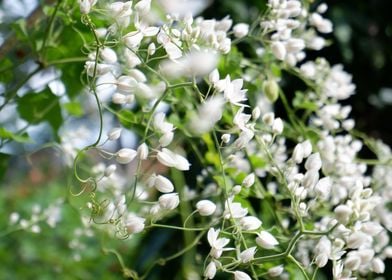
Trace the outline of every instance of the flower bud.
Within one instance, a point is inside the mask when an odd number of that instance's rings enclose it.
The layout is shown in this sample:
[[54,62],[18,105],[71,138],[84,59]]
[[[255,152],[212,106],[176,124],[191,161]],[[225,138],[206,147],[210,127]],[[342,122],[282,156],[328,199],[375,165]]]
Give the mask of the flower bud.
[[239,258],[240,259],[242,263],[246,263],[252,261],[256,252],[256,247],[254,246],[255,247],[251,247],[241,252]]
[[147,159],[149,151],[148,147],[146,143],[142,143],[138,148],[137,151],[138,157],[142,160],[143,160]]
[[307,141],[302,142],[303,154],[304,158],[310,157],[308,156],[311,154],[312,150],[312,145],[310,141],[309,140],[305,140]]
[[351,254],[346,258],[344,264],[346,269],[353,271],[359,270],[358,269],[361,263],[361,261],[360,257],[356,254]]
[[252,280],[250,276],[244,272],[240,271],[235,271],[234,274],[234,280]]
[[213,215],[216,209],[216,205],[212,202],[208,200],[202,200],[198,202],[197,202],[196,206],[197,210],[201,216],[208,216]]
[[149,44],[148,49],[148,55],[149,55],[151,56],[155,54],[156,48],[155,44],[153,42]]
[[263,91],[267,98],[271,103],[273,103],[278,99],[279,95],[279,87],[278,83],[274,80],[268,80],[263,83]]
[[293,151],[292,158],[294,162],[298,164],[301,163],[304,157],[303,154],[304,154],[303,150],[303,146],[302,143],[300,143],[296,145]]
[[305,169],[308,170],[315,170],[317,171],[321,169],[322,163],[319,153],[314,153],[309,156],[305,163]]
[[248,231],[257,230],[262,224],[262,223],[257,217],[251,216],[246,216],[242,218],[241,218],[239,223],[242,229]]
[[248,175],[247,175],[242,182],[242,185],[247,188],[249,188],[254,184],[255,180],[255,175],[256,174],[252,173]]
[[354,232],[348,237],[347,242],[347,247],[351,249],[355,249],[366,243],[368,239],[367,235],[361,232]]
[[121,136],[122,128],[112,128],[108,133],[107,135],[110,141],[111,140],[116,140]]
[[377,257],[372,260],[371,267],[372,271],[374,271],[376,273],[380,274],[384,273],[385,269],[385,265],[383,261],[379,258]]
[[249,25],[244,23],[237,23],[233,28],[234,36],[237,38],[242,38],[246,36],[248,34],[249,30]]
[[140,0],[134,7],[134,8],[140,15],[144,15],[148,13],[150,11],[151,5],[151,0]]
[[263,122],[267,125],[272,126],[275,118],[275,116],[273,112],[269,112],[269,113],[264,114],[262,118]]
[[173,191],[174,189],[174,187],[171,181],[165,177],[161,175],[159,175],[155,177],[154,186],[157,190],[163,193],[169,193]]
[[137,152],[135,150],[127,148],[124,148],[120,150],[116,153],[116,161],[121,164],[126,164],[130,162],[137,156]]
[[129,218],[128,216],[125,222],[125,225],[129,234],[138,233],[142,231],[143,231],[145,224],[145,219],[140,217],[134,216],[130,216]]
[[174,137],[174,133],[171,131],[167,131],[169,132],[165,132],[159,139],[159,142],[162,147],[165,147],[169,145],[172,141]]
[[241,192],[242,188],[240,185],[235,185],[232,190],[234,194],[237,194]]
[[346,205],[338,205],[334,210],[335,216],[336,218],[339,222],[340,223],[344,225],[348,223],[351,216],[353,212],[351,208],[352,207],[350,207]]
[[216,265],[214,261],[211,261],[207,266],[204,272],[204,277],[206,277],[208,279],[213,279],[215,277],[217,269],[216,270]]
[[158,200],[159,204],[162,209],[171,210],[175,209],[179,204],[179,198],[178,193],[170,193],[168,194],[164,194],[160,196]]
[[280,118],[276,118],[273,123],[272,128],[274,134],[281,134],[283,132],[284,126],[283,122]]
[[267,249],[273,249],[276,245],[280,244],[279,243],[275,238],[273,235],[266,231],[261,231],[256,239],[256,243],[261,247]]
[[230,134],[223,134],[221,137],[222,142],[226,144],[229,143],[231,136]]
[[114,93],[112,97],[112,102],[115,104],[125,104],[126,102],[126,100],[127,96],[120,93]]
[[259,119],[260,115],[261,115],[261,111],[259,107],[255,107],[252,111],[252,118],[255,120]]
[[187,159],[186,158],[171,151],[163,147],[162,151],[158,152],[157,157],[158,161],[164,165],[169,167],[173,167],[179,170],[186,171],[184,170],[189,170],[190,165]]
[[106,47],[100,51],[100,55],[101,57],[104,61],[106,63],[112,64],[117,62],[117,56],[116,52],[113,49]]
[[322,253],[318,255],[317,255],[315,259],[315,264],[316,262],[317,267],[321,268],[323,267],[327,264],[328,260],[328,255],[323,253]]
[[272,52],[275,56],[276,58],[280,60],[284,60],[287,52],[285,47],[283,43],[279,41],[276,41],[272,43],[271,48]]
[[279,265],[274,267],[273,267],[268,270],[268,272],[267,272],[270,277],[277,277],[281,275],[284,270],[284,266],[283,265]]

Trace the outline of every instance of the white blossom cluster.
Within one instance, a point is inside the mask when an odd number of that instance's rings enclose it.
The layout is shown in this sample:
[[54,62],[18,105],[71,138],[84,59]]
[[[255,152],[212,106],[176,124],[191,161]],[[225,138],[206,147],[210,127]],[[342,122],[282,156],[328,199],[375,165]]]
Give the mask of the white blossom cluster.
[[[195,17],[190,13],[171,13],[163,19],[157,15],[158,4],[148,0],[106,3],[102,1],[80,1],[83,22],[94,32],[95,40],[85,65],[90,91],[98,98],[98,105],[118,118],[118,124],[103,128],[107,133],[94,144],[81,150],[75,159],[75,171],[78,172],[78,157],[94,148],[102,161],[87,179],[76,176],[86,186],[81,192],[92,192],[91,199],[86,205],[94,222],[107,225],[112,232],[123,239],[158,226],[204,232],[204,240],[209,248],[202,273],[205,278],[212,279],[219,273],[232,274],[235,280],[258,279],[258,275],[287,278],[293,266],[309,280],[311,275],[331,261],[334,279],[360,279],[371,272],[384,273],[384,260],[392,255],[388,234],[392,227],[391,214],[386,205],[391,201],[391,151],[379,143],[379,159],[385,165],[376,165],[371,176],[366,161],[361,162],[359,154],[364,144],[363,140],[351,133],[355,124],[349,116],[352,107],[338,103],[354,94],[355,87],[341,65],[330,66],[324,58],[306,62],[306,49],[319,50],[327,44],[322,34],[332,32],[332,23],[321,15],[327,11],[326,3],[310,8],[308,3],[295,0],[269,0],[266,12],[252,29],[246,22],[234,25],[229,16],[220,20]],[[263,52],[259,53],[260,59],[273,59],[310,86],[303,94],[304,101],[310,103],[305,120],[296,115],[279,85],[280,79],[268,66],[243,56],[238,61],[235,74],[220,66],[220,62],[235,55],[236,41],[257,38],[255,49],[262,43]],[[182,227],[165,224],[166,219],[184,211],[183,204],[195,210],[187,214]],[[139,135],[138,144],[133,146],[122,140],[123,131],[134,129]],[[188,171],[197,172],[198,165],[202,167],[193,186],[187,177],[180,179],[177,175]],[[94,9],[107,16],[104,26],[94,26]],[[274,111],[274,102],[282,102],[287,112],[281,115]],[[270,208],[272,222],[267,219],[256,203]],[[200,226],[192,228],[185,225],[191,220]]]

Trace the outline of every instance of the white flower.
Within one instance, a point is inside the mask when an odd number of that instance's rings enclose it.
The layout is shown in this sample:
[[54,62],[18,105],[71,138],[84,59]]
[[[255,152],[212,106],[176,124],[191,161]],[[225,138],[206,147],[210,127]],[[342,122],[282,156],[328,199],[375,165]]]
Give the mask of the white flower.
[[136,4],[134,8],[139,14],[143,15],[147,14],[150,10],[151,6],[151,0],[142,0]]
[[273,112],[268,112],[270,113],[265,113],[262,118],[262,121],[267,125],[272,126],[274,122],[275,116]]
[[231,197],[227,199],[225,203],[225,208],[223,216],[226,218],[224,219],[235,218],[241,218],[247,215],[248,211],[248,209],[242,207],[241,203],[235,202],[233,202],[234,197]]
[[235,271],[234,274],[234,279],[237,280],[252,280],[250,276],[244,272],[240,271]]
[[143,231],[145,224],[145,219],[143,218],[132,215],[128,215],[128,216],[125,221],[125,225],[129,234],[138,233],[142,231]]
[[319,153],[314,153],[309,156],[305,163],[305,169],[308,170],[317,170],[317,171],[321,169],[322,163]]
[[256,252],[256,246],[252,247],[251,247],[241,252],[239,258],[241,261],[241,262],[245,263],[249,262],[254,259],[254,256]]
[[120,150],[115,154],[116,157],[116,161],[121,164],[126,164],[130,162],[137,156],[137,152],[135,150],[127,148],[124,148]]
[[166,132],[159,138],[159,143],[162,147],[166,147],[167,146],[171,143],[174,137],[174,132],[170,131]]
[[328,260],[328,255],[326,254],[320,254],[316,256],[315,261],[316,265],[320,268],[324,267],[327,264]]
[[209,97],[198,109],[198,113],[192,116],[190,121],[189,126],[193,133],[198,134],[203,134],[210,131],[215,125],[222,117],[224,106],[224,99],[220,96]]
[[255,175],[256,174],[252,173],[248,175],[247,175],[242,182],[242,185],[247,188],[249,188],[254,184],[255,180]]
[[211,248],[211,253],[210,251],[211,256],[215,258],[219,258],[225,249],[226,250],[232,250],[228,248],[223,248],[231,241],[227,238],[218,238],[220,231],[219,229],[215,230],[214,228],[210,228],[207,234],[207,239]]
[[112,128],[108,133],[107,135],[110,141],[111,140],[116,140],[121,136],[122,128]]
[[208,200],[202,200],[198,202],[197,201],[196,206],[197,210],[201,216],[209,216],[213,214],[214,214],[215,210],[216,210],[216,206],[212,201]]
[[270,277],[277,277],[281,275],[284,270],[284,266],[283,265],[280,265],[273,267],[267,270],[269,271],[267,272]]
[[[359,270],[358,269],[361,264],[361,260],[360,257],[356,254],[351,254],[347,256],[344,262],[345,269],[346,268],[350,270],[353,271]],[[353,252],[355,252],[354,250]]]
[[314,188],[315,191],[317,195],[321,197],[323,199],[327,199],[330,193],[332,185],[332,181],[331,181],[330,177],[324,177],[317,182]]
[[367,243],[370,237],[368,237],[365,233],[359,232],[354,232],[348,237],[347,242],[347,247],[351,249],[355,249]]
[[153,42],[149,44],[148,47],[147,51],[150,56],[154,55],[156,51],[156,47],[155,42],[154,44]]
[[340,223],[344,225],[348,223],[353,212],[352,208],[344,204],[340,205],[338,205],[334,210],[335,216],[336,218],[339,222]]
[[164,61],[160,64],[160,69],[163,74],[172,78],[184,77],[204,76],[211,72],[217,65],[218,61],[218,56],[215,51],[207,49],[203,49],[201,50],[192,50],[188,53],[177,60],[173,60],[169,59]]
[[256,242],[259,246],[264,248],[267,249],[271,249],[280,243],[275,239],[275,237],[273,235],[266,231],[260,231],[262,232],[258,233],[258,237],[256,238]]
[[385,269],[385,264],[381,259],[377,257],[372,260],[371,267],[372,271],[374,271],[376,273],[380,274],[384,273]]
[[219,73],[217,69],[216,68],[209,74],[208,79],[208,81],[212,84],[214,84],[219,81]]
[[216,265],[214,261],[211,261],[207,266],[204,272],[204,277],[206,277],[208,279],[213,279],[215,277],[216,273],[217,270]]
[[161,112],[160,112],[154,115],[154,117],[153,124],[155,128],[156,129],[160,132],[164,134],[172,131],[174,128],[173,124],[170,123],[165,120],[165,113]]
[[158,152],[157,157],[158,161],[164,165],[169,167],[173,167],[179,170],[189,170],[190,164],[187,159],[182,156],[175,153],[163,147],[162,151]]
[[244,23],[237,23],[233,28],[234,35],[236,38],[240,38],[244,37],[248,34],[249,30],[249,25]]
[[116,52],[113,49],[106,47],[100,51],[100,55],[101,57],[104,61],[106,63],[112,64],[117,62],[117,56]]
[[241,218],[239,223],[242,229],[248,231],[250,231],[258,229],[262,224],[262,223],[257,217],[251,216],[246,216]]
[[143,160],[147,159],[149,151],[148,147],[146,143],[142,143],[138,148],[137,151],[138,157],[142,160]]
[[283,131],[284,125],[282,120],[280,119],[282,118],[276,118],[273,122],[272,126],[272,130],[274,134],[281,134]]
[[160,196],[158,200],[159,202],[159,204],[162,209],[171,210],[176,209],[179,204],[180,200],[179,199],[178,193],[170,193],[168,194],[164,194]]
[[174,186],[171,181],[167,178],[161,175],[159,175],[155,177],[154,183],[154,187],[159,191],[163,193],[169,193],[173,191],[174,190]]
[[97,0],[78,0],[80,6],[80,10],[82,14],[88,14],[93,6],[96,4]]
[[230,142],[231,136],[230,134],[223,134],[221,137],[222,142],[226,144]]
[[246,93],[248,91],[242,89],[243,83],[243,79],[236,79],[232,81],[230,80],[230,76],[227,76],[225,80],[226,84],[224,91],[224,95],[225,99],[229,101],[231,103],[238,106],[245,106],[239,102],[247,101]]
[[284,60],[286,56],[287,51],[284,44],[282,42],[278,41],[274,41],[271,46],[271,49],[276,58],[280,60]]
[[298,143],[295,147],[292,154],[292,158],[294,162],[298,164],[302,162],[304,157],[304,154],[303,147],[302,143]]

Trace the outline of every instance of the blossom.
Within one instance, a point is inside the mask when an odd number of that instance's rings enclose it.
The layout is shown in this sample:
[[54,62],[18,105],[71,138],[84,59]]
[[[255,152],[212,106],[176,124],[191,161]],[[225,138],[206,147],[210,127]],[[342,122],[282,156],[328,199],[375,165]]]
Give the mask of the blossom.
[[234,274],[234,279],[237,280],[251,280],[251,278],[247,273],[240,271],[235,271]]
[[245,263],[249,262],[254,259],[254,256],[256,252],[257,247],[253,246],[255,247],[251,247],[241,252],[239,258],[241,261],[241,262]]
[[233,218],[241,218],[247,215],[248,211],[247,208],[243,208],[241,204],[242,203],[234,202],[233,201],[234,197],[231,197],[227,199],[225,203],[225,207],[224,214],[223,214],[226,219]]
[[256,239],[256,243],[261,247],[265,248],[266,249],[273,249],[276,245],[280,244],[279,243],[273,235],[266,231],[261,231],[258,235]]
[[245,216],[240,219],[240,223],[239,223],[242,229],[248,231],[248,230],[250,231],[258,229],[262,224],[262,223],[257,217],[251,216]]
[[244,23],[237,23],[233,28],[234,35],[236,38],[240,38],[244,37],[248,34],[249,30],[249,25]]
[[208,200],[201,200],[197,202],[196,205],[197,210],[201,216],[208,216],[212,215],[215,211],[216,209],[216,205],[212,202]]
[[116,161],[121,164],[126,164],[132,161],[137,155],[137,151],[127,148],[122,148],[124,149],[120,149],[115,155],[116,157]]
[[206,277],[208,279],[213,279],[215,277],[216,273],[217,270],[216,265],[214,261],[211,261],[207,266],[204,272],[204,277]]
[[158,176],[153,175],[153,184],[155,188],[159,191],[163,193],[169,193],[173,191],[174,189],[174,187],[171,181],[167,178],[161,175],[156,175]]
[[190,164],[186,158],[169,150],[163,147],[162,151],[158,152],[157,157],[158,161],[164,165],[165,165],[169,167],[173,167],[179,170],[189,170]]
[[228,248],[224,248],[230,241],[230,239],[226,238],[219,238],[220,229],[216,230],[214,228],[210,228],[207,234],[207,238],[210,246],[211,248],[211,253],[210,251],[211,256],[215,258],[219,258],[223,252],[223,251],[228,250],[232,250]]
[[176,209],[179,204],[179,198],[178,193],[167,193],[169,194],[164,194],[160,196],[158,200],[159,202],[159,204],[162,209],[171,210]]

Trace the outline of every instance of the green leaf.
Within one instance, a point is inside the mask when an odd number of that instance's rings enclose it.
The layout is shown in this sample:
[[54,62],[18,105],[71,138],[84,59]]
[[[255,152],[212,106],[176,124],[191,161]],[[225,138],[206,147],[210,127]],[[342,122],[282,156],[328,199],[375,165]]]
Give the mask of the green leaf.
[[0,178],[1,180],[4,176],[7,170],[10,165],[9,164],[10,155],[5,154],[1,153],[0,154]]
[[0,60],[0,81],[4,83],[8,83],[12,81],[13,77],[13,72],[12,70],[13,64],[11,60],[7,58],[5,58]]
[[37,93],[29,93],[18,99],[18,103],[17,108],[19,113],[22,118],[31,124],[37,124],[46,121],[50,124],[54,131],[56,135],[58,130],[62,124],[63,120],[60,106],[58,97],[52,94],[47,87],[44,91]]
[[12,28],[15,33],[17,38],[21,41],[25,41],[29,39],[29,35],[27,31],[26,24],[26,20],[24,19],[19,19],[12,24]]
[[18,135],[2,127],[0,127],[0,138],[13,140],[17,142],[24,143],[31,143],[32,141],[32,139],[30,139],[27,133],[25,133]]
[[82,107],[80,103],[75,101],[71,101],[73,102],[65,103],[63,106],[68,113],[74,116],[75,116],[79,117],[83,115],[83,111]]

